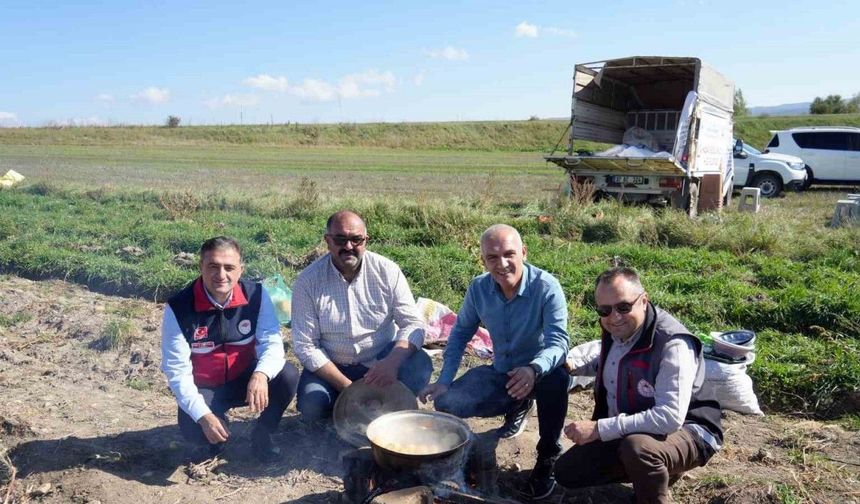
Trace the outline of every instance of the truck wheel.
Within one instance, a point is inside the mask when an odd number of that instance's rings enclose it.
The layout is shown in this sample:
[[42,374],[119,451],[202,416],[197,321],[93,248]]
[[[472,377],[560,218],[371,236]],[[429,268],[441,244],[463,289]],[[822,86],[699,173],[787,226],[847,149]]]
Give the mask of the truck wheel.
[[775,175],[770,173],[758,174],[753,182],[753,186],[759,188],[761,196],[767,198],[772,198],[777,196],[782,192],[783,186],[782,181]]
[[807,164],[805,168],[807,175],[807,177],[802,186],[800,186],[800,191],[807,191],[812,184],[814,178],[812,170]]

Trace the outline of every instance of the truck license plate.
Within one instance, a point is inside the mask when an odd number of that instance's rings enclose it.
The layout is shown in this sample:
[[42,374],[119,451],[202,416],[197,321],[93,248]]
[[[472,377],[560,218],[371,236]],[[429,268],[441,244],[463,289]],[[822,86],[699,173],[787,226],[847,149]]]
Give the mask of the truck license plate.
[[641,176],[613,176],[612,179],[613,182],[619,184],[645,184],[645,178]]

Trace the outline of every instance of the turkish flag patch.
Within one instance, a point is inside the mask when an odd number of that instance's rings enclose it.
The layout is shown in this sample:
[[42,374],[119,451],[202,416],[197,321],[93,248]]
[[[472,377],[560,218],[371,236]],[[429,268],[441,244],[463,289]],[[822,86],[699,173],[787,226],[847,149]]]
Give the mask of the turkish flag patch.
[[196,329],[193,335],[193,340],[195,341],[199,340],[204,339],[208,336],[208,327],[204,326],[203,326],[196,328]]

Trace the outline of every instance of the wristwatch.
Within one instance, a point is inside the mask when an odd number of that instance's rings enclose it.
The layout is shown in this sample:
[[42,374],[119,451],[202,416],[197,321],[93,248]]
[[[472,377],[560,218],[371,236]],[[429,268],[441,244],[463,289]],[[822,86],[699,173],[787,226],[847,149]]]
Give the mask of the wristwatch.
[[541,378],[543,373],[542,372],[541,367],[534,363],[530,363],[528,367],[532,368],[535,374],[535,381],[537,381]]

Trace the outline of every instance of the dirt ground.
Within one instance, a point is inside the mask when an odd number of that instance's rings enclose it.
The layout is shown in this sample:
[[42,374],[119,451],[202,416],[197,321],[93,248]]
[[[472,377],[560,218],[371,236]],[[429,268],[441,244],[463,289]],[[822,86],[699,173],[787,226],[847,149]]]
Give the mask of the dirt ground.
[[[162,306],[151,302],[94,294],[82,287],[59,281],[32,281],[12,276],[0,276],[0,414],[0,503],[169,503],[248,501],[262,503],[338,503],[343,489],[340,455],[349,448],[337,439],[331,427],[304,423],[290,405],[275,439],[284,457],[270,466],[258,464],[249,452],[250,416],[246,409],[233,410],[231,428],[234,435],[222,461],[206,467],[192,467],[184,462],[184,449],[176,425],[176,405],[160,372],[159,333]],[[683,503],[860,502],[860,434],[832,425],[777,415],[752,417],[729,413],[725,417],[726,447],[705,467],[690,472],[672,488],[675,500]],[[532,418],[524,435],[497,445],[499,470],[498,495],[518,500],[516,489],[533,463],[538,423]],[[633,493],[628,484],[565,493],[559,489],[546,502],[565,503],[628,502]],[[590,414],[591,392],[571,394],[569,418],[585,418]],[[476,433],[488,431],[501,424],[499,418],[468,421]],[[18,472],[9,486],[2,464],[4,450]]]

